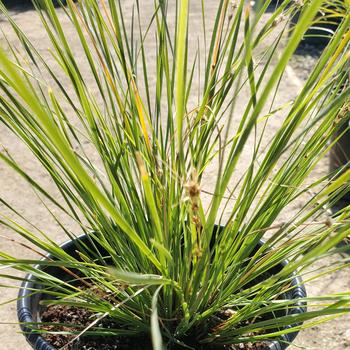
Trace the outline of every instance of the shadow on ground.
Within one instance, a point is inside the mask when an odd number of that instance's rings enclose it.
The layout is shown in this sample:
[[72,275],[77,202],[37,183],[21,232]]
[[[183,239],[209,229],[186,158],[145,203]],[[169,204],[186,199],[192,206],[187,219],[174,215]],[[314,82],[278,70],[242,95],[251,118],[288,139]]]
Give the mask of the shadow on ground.
[[326,43],[322,43],[324,42],[318,44],[314,43],[310,43],[303,41],[302,40],[295,52],[296,55],[308,55],[312,57],[317,58],[321,55],[326,45]]

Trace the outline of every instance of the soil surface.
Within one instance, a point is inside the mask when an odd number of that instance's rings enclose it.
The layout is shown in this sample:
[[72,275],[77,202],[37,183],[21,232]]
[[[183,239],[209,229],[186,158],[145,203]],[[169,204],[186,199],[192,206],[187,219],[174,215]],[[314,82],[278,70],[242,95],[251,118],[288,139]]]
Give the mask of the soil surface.
[[[90,325],[94,321],[95,317],[93,313],[85,309],[69,306],[53,305],[48,307],[41,315],[41,321],[51,325],[45,325],[40,327],[41,329],[52,333],[43,334],[43,338],[50,344],[58,349],[67,350],[131,350],[152,350],[151,340],[144,336],[132,338],[112,336],[81,336],[77,340],[75,335],[55,334],[52,332],[76,332],[77,334]],[[190,345],[197,350],[258,350],[262,350],[266,347],[266,343],[261,343],[257,344],[246,344],[225,346],[221,348],[208,346]],[[103,329],[112,329],[118,327],[112,320],[107,318],[96,324],[96,327],[103,327]],[[184,348],[175,346],[172,350],[181,350]],[[194,338],[189,335],[189,339]],[[62,327],[60,324],[66,324]]]
[[[151,344],[143,338],[130,339],[112,336],[83,336],[76,340],[75,341],[75,336],[58,334],[44,334],[43,336],[46,341],[58,349],[73,350],[79,349],[84,350],[126,350],[131,349],[140,350],[151,349]],[[42,329],[53,332],[61,331],[80,332],[85,328],[90,325],[94,318],[93,313],[81,308],[56,305],[48,307],[42,314],[41,318],[43,322],[52,323],[59,323],[70,324],[72,327],[50,325],[41,327]],[[105,329],[109,329],[114,328],[114,324],[109,318],[100,322],[97,326],[101,325]]]
[[[66,241],[66,236],[25,182],[0,162],[0,196],[13,206],[32,223],[49,235],[51,239],[61,242]],[[287,350],[298,350],[302,349],[317,350],[326,350],[330,349],[343,350],[350,350],[350,316],[344,316],[326,324],[316,326],[300,333],[293,345]],[[15,288],[2,288],[0,292],[0,350],[31,350],[20,331],[17,322],[15,302],[2,304],[16,298],[19,282],[0,278],[0,284],[10,285]],[[54,60],[48,51],[50,44],[41,26],[40,21],[27,1],[7,0],[11,7],[10,11],[16,21],[31,39],[34,45],[47,59],[47,63],[55,66]],[[302,87],[311,67],[315,64],[317,57],[311,50],[298,51],[286,74],[286,78],[282,81],[276,103],[282,105],[292,100]],[[38,164],[20,141],[10,134],[4,126],[0,125],[0,144],[5,146],[25,170],[42,183],[51,193],[55,194],[55,187],[49,177]],[[309,296],[350,290],[350,269],[345,269],[306,285]],[[13,237],[13,233],[1,227],[0,232],[0,250],[22,258],[37,258],[33,252],[6,239],[2,236]],[[83,73],[89,75],[88,68],[83,59],[83,54],[76,35],[72,29],[62,10],[58,13],[62,19],[67,36],[72,42],[72,47]],[[197,47],[197,40],[196,29],[202,27],[200,12],[200,1],[192,1],[193,13],[190,19],[191,31],[189,48]],[[6,34],[8,41],[18,46],[16,37],[0,14],[0,29]],[[205,189],[210,190],[213,186],[217,169],[215,163],[209,170],[204,183]],[[317,179],[327,173],[329,159],[325,158],[321,165],[316,168],[311,179]],[[283,114],[274,117],[267,131],[267,135],[273,135],[283,120]],[[145,18],[150,18],[153,11],[153,0],[142,1],[142,10]],[[302,202],[297,202],[278,219],[283,223],[287,217],[300,208]],[[214,14],[217,6],[217,0],[205,0],[208,15]],[[76,225],[65,218],[60,219],[72,232],[76,232]],[[134,0],[121,0],[122,5],[131,13]],[[150,69],[155,68],[156,57],[150,57],[149,62]],[[152,53],[156,44],[153,37],[148,44]],[[169,0],[169,12],[174,11],[176,2]],[[0,205],[0,212],[10,216],[11,214],[4,206]],[[322,263],[332,264],[337,257],[332,257]],[[214,15],[208,17],[208,26],[213,24]],[[5,45],[5,40],[0,33],[0,44]],[[237,105],[237,124],[239,121],[240,109]],[[143,340],[139,343],[141,348],[146,349]],[[15,276],[19,276],[19,272],[10,272]],[[249,165],[250,159],[248,153],[246,160]],[[241,100],[242,106],[248,101]],[[93,350],[92,345],[86,349]],[[99,350],[110,349],[100,347]],[[193,104],[197,103],[195,96]],[[76,350],[86,350],[82,347]],[[245,159],[243,153],[242,164]],[[151,86],[154,81],[149,81]],[[262,22],[267,19],[263,17]]]

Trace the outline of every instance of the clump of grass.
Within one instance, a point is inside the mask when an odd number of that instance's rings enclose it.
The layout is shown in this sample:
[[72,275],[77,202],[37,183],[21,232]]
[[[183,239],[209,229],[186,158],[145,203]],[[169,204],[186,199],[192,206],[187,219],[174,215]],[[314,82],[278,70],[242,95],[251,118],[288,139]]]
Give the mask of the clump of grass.
[[[171,2],[160,0],[154,1],[154,13],[148,25],[143,26],[143,4],[135,0],[130,18],[125,14],[122,1],[95,0],[67,1],[67,7],[57,11],[50,0],[34,1],[51,46],[50,52],[57,65],[53,68],[2,6],[2,10],[22,46],[21,53],[10,43],[8,53],[0,49],[0,119],[30,150],[50,177],[60,195],[53,194],[4,151],[0,158],[30,184],[70,239],[85,232],[90,243],[77,242],[78,257],[71,256],[50,239],[48,232],[37,231],[30,224],[23,226],[8,217],[1,218],[1,224],[28,240],[32,250],[49,252],[55,260],[24,260],[1,251],[1,264],[32,273],[42,289],[54,298],[46,303],[84,307],[97,317],[81,334],[106,334],[106,330],[95,327],[106,316],[120,327],[109,331],[109,335],[124,335],[127,328],[132,336],[151,334],[154,349],[185,346],[190,336],[197,346],[253,343],[278,339],[284,334],[306,328],[349,311],[349,292],[293,300],[286,296],[295,271],[310,282],[326,272],[312,269],[313,264],[345,248],[335,248],[350,233],[349,208],[345,209],[330,221],[323,214],[349,187],[350,172],[344,169],[316,180],[309,176],[333,145],[333,134],[349,121],[349,114],[338,116],[349,100],[350,88],[343,85],[345,65],[349,58],[350,16],[346,15],[300,92],[287,103],[279,103],[278,97],[289,60],[322,4],[323,0],[310,0],[303,5],[300,19],[288,38],[288,18],[301,8],[294,1],[286,0],[272,14],[266,11],[270,1],[259,2],[255,13],[245,1],[219,0],[216,15],[208,11],[205,2],[201,0],[202,34],[196,48],[188,44],[191,34],[191,0],[177,0],[175,13],[171,11]],[[83,69],[60,18],[67,16],[77,36],[88,72]],[[70,277],[70,283],[33,267],[37,263],[43,266],[61,266]],[[281,223],[280,214],[301,198],[303,206]],[[73,234],[52,208],[79,225],[80,231]],[[286,311],[298,303],[309,303],[309,312],[290,315]],[[325,268],[329,273],[347,265],[340,261]],[[20,213],[3,199],[2,204],[20,217]],[[154,53],[146,45],[148,40],[155,40]],[[273,132],[268,132],[276,119],[280,126]],[[214,19],[212,29],[207,21],[212,15]],[[276,270],[286,258],[289,264]],[[212,179],[212,189],[205,186]]]

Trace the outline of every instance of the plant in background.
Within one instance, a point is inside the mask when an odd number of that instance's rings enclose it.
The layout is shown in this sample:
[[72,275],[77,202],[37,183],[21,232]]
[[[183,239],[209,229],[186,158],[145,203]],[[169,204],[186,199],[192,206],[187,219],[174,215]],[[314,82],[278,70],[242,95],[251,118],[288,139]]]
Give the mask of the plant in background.
[[[311,26],[304,36],[304,42],[314,45],[318,46],[319,45],[323,47],[327,44],[332,36],[336,31],[341,22],[349,15],[350,7],[350,0],[329,0],[324,2],[315,16],[313,22]],[[299,11],[296,6],[293,22],[297,22],[299,15]],[[299,3],[301,5],[306,4],[307,7],[308,1]]]
[[[64,310],[89,313],[85,324],[65,324],[63,328],[43,320],[25,325],[31,336],[40,333],[50,341],[49,333],[63,334],[66,349],[79,347],[82,339],[99,336],[130,342],[151,338],[154,349],[182,347],[199,349],[229,345],[266,346],[277,339],[285,346],[283,336],[349,312],[350,292],[321,296],[291,298],[290,294],[295,288],[295,271],[309,281],[346,266],[341,260],[328,267],[325,258],[342,250],[335,247],[350,231],[347,208],[332,220],[324,217],[324,211],[349,188],[350,172],[343,170],[332,182],[327,175],[310,183],[310,174],[331,147],[332,135],[349,121],[349,115],[340,112],[349,101],[350,88],[342,89],[343,71],[349,56],[350,18],[347,14],[300,92],[291,103],[278,104],[276,98],[290,58],[324,1],[312,0],[303,6],[301,16],[290,37],[284,42],[288,24],[284,19],[294,12],[295,1],[284,1],[272,14],[265,13],[270,1],[263,1],[254,14],[245,1],[219,0],[213,29],[208,29],[206,3],[202,2],[203,49],[188,46],[191,29],[189,0],[176,1],[176,14],[170,11],[171,1],[154,1],[154,14],[146,27],[141,26],[142,4],[136,1],[131,16],[131,30],[120,1],[92,0],[68,1],[64,11],[79,38],[89,75],[83,73],[57,11],[49,0],[35,4],[43,26],[52,44],[51,52],[57,64],[52,68],[1,5],[3,11],[24,49],[20,52],[12,45],[0,51],[0,121],[26,145],[49,175],[59,194],[51,192],[3,150],[0,158],[31,185],[74,246],[69,252],[50,239],[49,233],[37,230],[30,223],[20,224],[23,217],[9,202],[1,201],[19,220],[3,217],[0,223],[28,241],[38,259],[26,260],[1,252],[1,264],[31,274],[30,296],[39,295],[41,305],[51,312],[60,305]],[[281,223],[279,219],[282,212],[302,197],[304,205]],[[52,208],[79,225],[81,231],[72,233]],[[145,43],[152,32],[156,38],[154,57]],[[309,309],[303,313],[291,314],[290,310],[307,302]],[[215,169],[213,189],[207,189],[206,184]],[[280,125],[273,133],[268,132],[277,119]],[[316,261],[325,262],[321,269],[312,267]],[[148,64],[155,56],[155,70]],[[41,261],[43,251],[51,257]],[[83,232],[86,237],[76,239]]]

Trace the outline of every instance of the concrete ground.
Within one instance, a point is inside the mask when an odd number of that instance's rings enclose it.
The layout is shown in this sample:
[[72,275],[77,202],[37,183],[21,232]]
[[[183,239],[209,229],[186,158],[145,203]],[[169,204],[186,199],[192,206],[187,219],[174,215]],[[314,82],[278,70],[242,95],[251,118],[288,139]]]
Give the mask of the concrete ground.
[[[58,241],[62,241],[65,239],[58,226],[49,216],[39,200],[25,183],[10,171],[4,164],[0,163],[0,196],[4,198],[35,225],[45,230],[50,236]],[[333,349],[342,350],[350,349],[350,316],[345,316],[327,324],[317,326],[301,333],[290,349],[294,350],[298,349],[323,350]],[[49,64],[54,62],[47,50],[49,43],[40,24],[39,20],[32,8],[24,1],[21,5],[13,6],[10,11],[17,22],[32,40],[37,49],[46,57]],[[16,310],[15,303],[6,303],[0,307],[0,350],[29,350],[30,348],[25,342],[16,325]],[[26,148],[0,124],[0,141],[15,157],[21,165],[54,192],[54,187],[48,176],[38,165]],[[350,289],[350,279],[349,270],[343,270],[307,286],[309,295],[326,294]],[[303,85],[304,74],[299,74],[298,69],[293,69],[291,65],[287,70],[286,78],[281,84],[277,103],[281,104],[292,99]],[[32,252],[10,242],[2,237],[11,234],[0,226],[0,251],[5,251],[17,256],[32,258]],[[197,36],[194,30],[201,27],[200,18],[198,14],[200,1],[193,1],[193,15],[190,20],[191,26],[190,46],[197,46]],[[62,11],[58,11],[71,42],[76,57],[83,56],[78,41],[68,21],[64,16]],[[16,284],[13,284],[14,288],[0,289],[0,303],[16,298],[17,291]],[[11,31],[9,26],[0,16],[0,26],[11,42],[17,46],[15,36]],[[149,18],[153,10],[153,0],[144,0],[142,4],[142,10],[145,18]],[[205,0],[209,15],[213,14],[217,4],[216,0]],[[312,176],[317,177],[325,173],[327,166],[327,158]],[[268,131],[272,136],[280,122],[277,118],[276,124],[271,126]],[[133,0],[123,0],[124,6],[130,10]],[[81,60],[81,68],[84,73],[84,60]],[[7,213],[6,209],[0,206],[0,211]],[[204,186],[211,188],[210,180]],[[149,43],[151,52],[154,41]],[[208,172],[215,174],[215,167]],[[294,210],[300,204],[296,203]],[[4,39],[0,37],[0,43]]]

